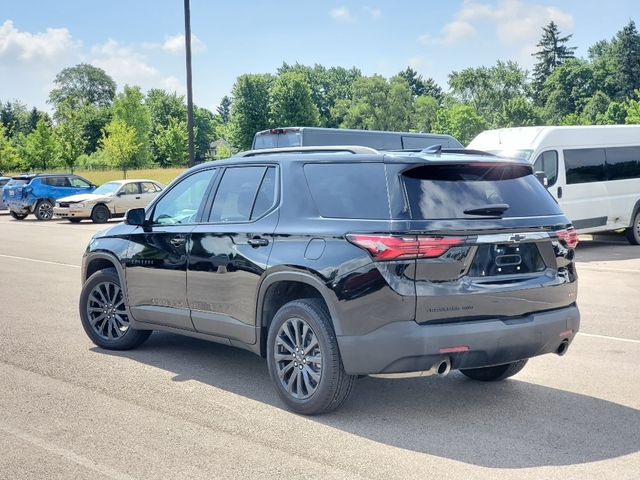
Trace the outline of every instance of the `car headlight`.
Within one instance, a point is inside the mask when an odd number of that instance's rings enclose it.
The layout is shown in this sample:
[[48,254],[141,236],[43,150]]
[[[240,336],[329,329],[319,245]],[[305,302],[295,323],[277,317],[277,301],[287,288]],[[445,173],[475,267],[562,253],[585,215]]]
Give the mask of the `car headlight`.
[[78,208],[83,208],[85,207],[85,203],[73,203],[69,205],[71,206],[69,207]]

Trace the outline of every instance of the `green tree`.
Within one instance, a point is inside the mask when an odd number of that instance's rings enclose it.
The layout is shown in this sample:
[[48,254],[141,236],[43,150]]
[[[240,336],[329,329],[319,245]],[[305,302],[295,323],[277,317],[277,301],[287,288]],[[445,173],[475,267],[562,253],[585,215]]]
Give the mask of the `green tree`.
[[631,99],[627,100],[625,103],[626,116],[625,123],[630,124],[640,124],[640,89],[635,89],[635,95],[637,98],[637,100]]
[[27,134],[31,131],[30,114],[26,106],[18,100],[13,101],[8,101],[4,103],[0,102],[0,123],[4,124],[6,137],[13,139],[20,134]]
[[164,163],[160,164],[164,167],[174,165],[186,165],[188,158],[188,139],[187,126],[186,122],[172,117],[169,121],[168,125],[159,131],[155,138],[156,146]]
[[43,117],[37,121],[35,129],[26,137],[24,148],[24,156],[31,169],[45,171],[58,163],[59,155],[59,147],[57,139],[53,132],[52,128]]
[[477,134],[488,128],[487,122],[477,113],[473,106],[464,104],[456,104],[439,110],[436,119],[433,130],[434,133],[442,133],[451,135],[458,139],[464,145],[468,144]]
[[640,35],[637,30],[634,22],[631,20],[623,29],[617,33],[614,43],[614,53],[617,64],[616,78],[619,89],[619,96],[631,98],[635,90],[640,88]]
[[533,75],[534,79],[534,91],[536,98],[540,98],[543,86],[547,79],[553,72],[558,67],[563,64],[566,60],[574,58],[574,52],[577,48],[566,45],[573,35],[562,36],[556,23],[553,21],[543,27],[542,37],[536,46],[540,49],[531,55],[538,59],[534,67]]
[[413,69],[411,67],[407,67],[406,69],[398,73],[397,75],[405,80],[409,86],[412,94],[414,98],[422,96],[429,96],[434,98],[440,102],[443,97],[443,91],[432,78],[425,79]]
[[535,106],[531,100],[523,96],[516,96],[502,104],[502,109],[497,116],[495,127],[502,128],[542,125],[541,110]]
[[145,97],[139,86],[131,86],[125,85],[123,91],[117,95],[113,101],[112,110],[113,118],[124,121],[127,125],[134,129],[136,135],[135,142],[138,146],[134,155],[131,166],[140,167],[147,165],[151,162],[151,147],[150,143],[151,125],[151,115],[149,109],[145,103]]
[[65,104],[61,104],[58,111],[59,121],[54,130],[59,146],[60,157],[66,166],[73,172],[79,156],[84,154],[87,141],[84,135],[82,119],[80,111]]
[[271,75],[265,74],[246,74],[238,77],[232,91],[233,102],[231,109],[231,140],[233,145],[241,149],[247,149],[251,147],[253,138],[256,132],[269,128],[269,92],[273,79]]
[[620,88],[618,84],[619,77],[618,74],[618,61],[615,55],[614,48],[614,43],[606,40],[602,40],[597,42],[589,48],[588,55],[593,72],[593,78],[594,84],[598,86],[598,89],[613,99],[620,99]]
[[270,123],[274,126],[318,126],[320,121],[318,110],[312,99],[312,92],[307,80],[303,74],[295,71],[281,73],[275,80],[270,88],[269,97],[269,113]]
[[437,99],[431,96],[421,95],[416,98],[413,111],[413,116],[411,124],[411,129],[420,132],[431,132],[439,107],[439,103]]
[[102,107],[91,104],[82,106],[78,110],[79,122],[86,142],[85,149],[85,153],[89,155],[98,150],[104,128],[112,120],[112,112],[110,107]]
[[52,103],[57,110],[59,105],[64,104],[73,108],[78,108],[85,105],[93,105],[101,107],[110,106],[115,95],[116,91],[116,82],[103,70],[89,64],[79,64],[75,66],[63,69],[56,77],[54,81],[55,88],[49,93],[49,102]]
[[122,170],[125,179],[127,170],[135,166],[135,156],[141,145],[137,141],[137,134],[136,129],[125,121],[119,118],[114,118],[104,129],[101,145],[103,151],[110,160],[113,166]]
[[567,61],[555,69],[544,84],[542,95],[546,98],[545,107],[545,114],[548,121],[552,123],[557,123],[564,117],[573,113],[580,115],[587,102],[595,93],[592,65],[583,60],[573,59]]
[[217,126],[224,123],[220,115],[215,115],[207,109],[196,106],[194,108],[194,137],[195,157],[197,161],[203,161],[209,154],[209,149],[210,143],[218,138],[217,131]]
[[507,109],[507,104],[515,98],[528,96],[529,89],[526,70],[520,68],[516,62],[504,62],[498,61],[495,66],[489,67],[467,68],[459,72],[453,71],[449,76],[449,85],[453,96],[459,101],[472,105],[485,120],[488,125],[498,127],[500,118]]
[[221,100],[219,105],[216,110],[222,121],[225,125],[229,122],[231,114],[231,107],[232,101],[229,96],[225,95]]
[[161,153],[158,149],[156,139],[158,135],[168,127],[171,119],[182,121],[186,121],[187,116],[186,107],[183,96],[180,96],[175,93],[169,93],[160,89],[152,89],[147,92],[146,103],[151,115],[151,142],[152,154],[154,163],[161,165],[169,164],[169,160],[163,157]]
[[21,164],[21,160],[16,149],[6,134],[6,128],[4,124],[0,122],[0,171],[14,170],[20,168]]
[[588,124],[608,124],[609,122],[606,113],[611,102],[611,100],[608,95],[601,91],[596,91],[594,95],[587,100],[583,109],[582,116]]

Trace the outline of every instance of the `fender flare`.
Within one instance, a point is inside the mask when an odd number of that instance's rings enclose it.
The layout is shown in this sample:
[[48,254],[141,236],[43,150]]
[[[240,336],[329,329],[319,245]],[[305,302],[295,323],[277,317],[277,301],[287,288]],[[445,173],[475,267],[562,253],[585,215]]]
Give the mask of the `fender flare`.
[[638,200],[635,204],[631,215],[629,225],[628,227],[631,228],[634,226],[634,221],[637,214],[640,210],[640,200]]
[[278,271],[269,274],[264,278],[259,287],[256,304],[256,327],[262,329],[264,325],[264,321],[262,314],[264,303],[264,297],[270,286],[281,281],[293,281],[306,284],[314,288],[319,292],[328,308],[332,321],[336,335],[341,335],[342,331],[338,313],[336,307],[336,301],[334,296],[332,299],[332,292],[322,281],[312,274],[304,272],[288,271]]
[[82,285],[86,280],[86,274],[89,264],[94,260],[98,259],[107,260],[113,264],[118,275],[125,300],[125,305],[129,311],[128,292],[126,284],[126,276],[121,261],[114,255],[105,251],[97,251],[88,253],[84,263],[84,268],[82,268]]

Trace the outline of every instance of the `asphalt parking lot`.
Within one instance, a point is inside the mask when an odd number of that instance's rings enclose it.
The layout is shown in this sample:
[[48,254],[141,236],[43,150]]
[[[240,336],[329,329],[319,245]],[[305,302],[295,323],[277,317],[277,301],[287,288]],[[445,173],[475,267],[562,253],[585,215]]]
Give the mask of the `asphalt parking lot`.
[[299,478],[596,479],[636,479],[640,477],[640,247],[632,247],[614,236],[583,241],[578,249],[582,330],[564,357],[549,355],[533,359],[519,375],[499,384],[478,384],[455,372],[445,378],[390,380],[363,378],[341,411],[309,419],[284,410],[269,381],[265,362],[246,351],[158,332],[141,348],[130,352],[108,352],[94,347],[82,330],[77,312],[81,255],[91,235],[105,226],[60,222],[14,221],[4,212],[0,214],[0,478],[116,478]]

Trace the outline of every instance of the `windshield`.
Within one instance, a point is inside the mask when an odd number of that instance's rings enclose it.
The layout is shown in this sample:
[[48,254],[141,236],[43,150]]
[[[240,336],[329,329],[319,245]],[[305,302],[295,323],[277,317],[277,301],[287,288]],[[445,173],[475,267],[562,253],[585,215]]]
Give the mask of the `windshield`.
[[95,194],[100,195],[109,195],[113,194],[118,191],[118,190],[122,184],[117,182],[109,182],[102,185],[92,192]]
[[519,159],[529,161],[533,150],[529,149],[503,149],[499,150],[484,150],[495,155],[506,158]]

